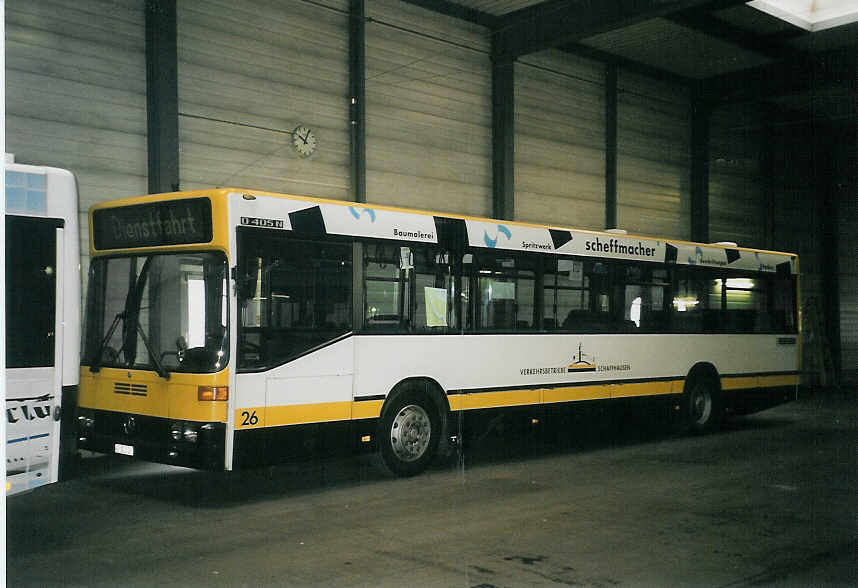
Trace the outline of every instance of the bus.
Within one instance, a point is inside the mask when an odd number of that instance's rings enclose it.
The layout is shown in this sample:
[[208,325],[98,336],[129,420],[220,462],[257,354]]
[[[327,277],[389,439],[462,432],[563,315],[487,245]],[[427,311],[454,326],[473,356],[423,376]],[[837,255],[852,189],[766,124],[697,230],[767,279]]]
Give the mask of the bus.
[[76,425],[74,421],[79,373],[81,283],[77,186],[74,174],[64,169],[18,164],[8,154],[5,165],[6,331],[6,496],[37,488],[66,476],[74,462]]
[[657,398],[680,408],[687,427],[701,432],[716,428],[727,412],[748,412],[789,398],[799,381],[797,314],[798,258],[792,254],[748,249],[729,244],[703,244],[496,220],[228,188],[145,196],[95,205],[89,213],[91,258],[80,391],[80,447],[187,467],[221,470],[294,458],[345,440],[352,447],[371,447],[394,474],[418,474],[456,439],[458,417],[472,411],[524,408],[552,410],[588,401]]

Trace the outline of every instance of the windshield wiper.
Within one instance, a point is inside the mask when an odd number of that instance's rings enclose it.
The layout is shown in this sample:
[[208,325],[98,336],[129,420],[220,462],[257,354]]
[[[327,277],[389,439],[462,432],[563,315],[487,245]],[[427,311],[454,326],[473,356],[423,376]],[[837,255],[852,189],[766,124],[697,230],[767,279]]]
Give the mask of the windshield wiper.
[[100,344],[97,352],[90,367],[90,371],[94,373],[100,371],[100,362],[108,342],[110,340],[120,321],[125,319],[125,312],[120,312],[115,317],[107,333]]
[[142,340],[146,348],[158,374],[160,376],[165,379],[169,379],[170,375],[169,371],[164,366],[157,354],[155,354],[150,344],[148,339],[145,335],[143,330],[138,321],[135,321],[138,333]]
[[[101,359],[109,341],[120,322],[126,319],[126,312],[121,312],[116,315],[107,333],[101,342],[97,353],[90,367],[90,371],[94,373],[100,371],[101,365],[100,366]],[[158,374],[165,379],[169,379],[170,375],[169,371],[165,368],[159,357],[153,351],[148,339],[145,335],[139,322],[135,321],[136,328],[146,348]]]
[[121,321],[125,323],[123,330],[122,352],[125,356],[127,365],[131,367],[134,362],[136,340],[128,335],[136,331],[142,340],[158,375],[165,379],[169,379],[170,373],[164,366],[161,360],[154,351],[138,320],[141,299],[149,266],[152,260],[151,255],[145,261],[134,283],[129,289],[126,296],[123,312],[116,315],[107,333],[101,342],[98,351],[90,368],[90,372],[98,372],[101,366],[100,362],[108,342]]

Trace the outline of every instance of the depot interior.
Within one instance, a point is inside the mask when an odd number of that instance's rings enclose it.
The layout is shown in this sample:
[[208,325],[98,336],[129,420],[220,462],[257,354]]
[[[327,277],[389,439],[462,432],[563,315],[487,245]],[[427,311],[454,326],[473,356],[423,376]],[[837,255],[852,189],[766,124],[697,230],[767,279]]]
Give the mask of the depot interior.
[[[75,173],[80,194],[82,277],[88,274],[86,210],[95,203],[131,195],[228,186],[588,229],[622,228],[633,234],[796,252],[800,256],[805,384],[858,382],[858,296],[856,166],[856,62],[858,43],[855,1],[792,2],[719,0],[581,3],[573,0],[302,0],[292,1],[58,0],[51,2],[10,1],[6,5],[6,145],[16,162],[65,168]],[[295,128],[311,129],[318,144],[310,155],[297,151],[291,139]]]

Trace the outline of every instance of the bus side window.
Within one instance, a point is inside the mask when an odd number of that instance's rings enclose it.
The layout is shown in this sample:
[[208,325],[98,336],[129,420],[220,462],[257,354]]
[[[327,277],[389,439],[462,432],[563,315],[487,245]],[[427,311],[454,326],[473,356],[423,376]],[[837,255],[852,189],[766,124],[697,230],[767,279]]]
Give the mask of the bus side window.
[[307,240],[256,229],[248,229],[242,241],[241,265],[243,276],[239,289],[242,295],[239,349],[239,366],[248,368],[277,365],[350,331],[352,327],[351,303],[352,287],[352,249],[350,244],[336,241]]
[[794,291],[795,293],[795,277],[791,275],[784,276],[774,276],[768,280],[768,293],[770,301],[769,308],[771,330],[775,332],[788,333],[796,333],[796,328]]
[[667,328],[668,318],[665,306],[669,289],[669,283],[667,270],[662,268],[655,268],[638,265],[629,265],[623,264],[618,267],[618,280],[622,285],[623,316],[621,318],[621,331],[662,332]]
[[477,293],[478,297],[474,311],[478,330],[494,332],[523,331],[535,330],[535,318],[537,314],[535,304],[536,272],[536,264],[533,259],[523,256],[514,257],[508,253],[496,256],[485,254],[475,255],[471,270],[476,279]]
[[544,310],[543,328],[550,331],[564,328],[564,322],[576,313],[588,313],[590,304],[590,277],[584,273],[584,261],[569,259],[551,259],[545,260],[544,285],[544,294],[543,298]]
[[452,253],[439,251],[432,247],[412,247],[414,263],[415,288],[413,329],[417,331],[434,332],[444,332],[457,327],[455,309],[456,298],[454,273],[452,267]]
[[570,281],[576,286],[568,292],[567,298],[571,295],[574,304],[558,310],[563,319],[562,330],[569,332],[610,332],[616,329],[616,322],[612,317],[611,293],[612,287],[612,267],[604,262],[589,260],[576,260],[570,270]]
[[677,269],[676,285],[672,302],[672,319],[671,324],[673,332],[690,333],[703,332],[703,322],[702,318],[705,301],[704,293],[705,289],[702,280],[698,279],[693,267],[681,267]]
[[452,253],[437,250],[436,246],[411,245],[405,246],[383,243],[367,243],[364,250],[365,327],[370,330],[396,332],[414,332],[443,333],[457,326],[455,279]]
[[364,285],[365,295],[364,324],[367,329],[389,331],[394,332],[407,329],[409,318],[410,297],[411,291],[409,280],[410,269],[401,268],[402,251],[399,246],[386,243],[367,243],[364,249]]
[[743,332],[766,331],[770,329],[768,322],[767,301],[763,290],[766,279],[739,274],[719,280],[719,286],[723,289],[724,315],[725,330],[729,332]]

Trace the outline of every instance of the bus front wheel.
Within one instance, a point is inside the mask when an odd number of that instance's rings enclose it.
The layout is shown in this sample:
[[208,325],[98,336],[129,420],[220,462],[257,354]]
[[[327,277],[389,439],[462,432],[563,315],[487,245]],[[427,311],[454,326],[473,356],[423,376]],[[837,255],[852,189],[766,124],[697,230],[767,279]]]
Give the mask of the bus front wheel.
[[688,385],[685,401],[685,411],[687,422],[687,428],[693,433],[707,433],[718,429],[723,418],[723,409],[717,384],[712,378],[697,376]]
[[441,425],[437,409],[433,401],[425,396],[411,391],[406,391],[393,400],[392,404],[388,406],[381,418],[379,434],[381,456],[388,469],[400,476],[412,476],[424,471],[434,458],[439,444]]

